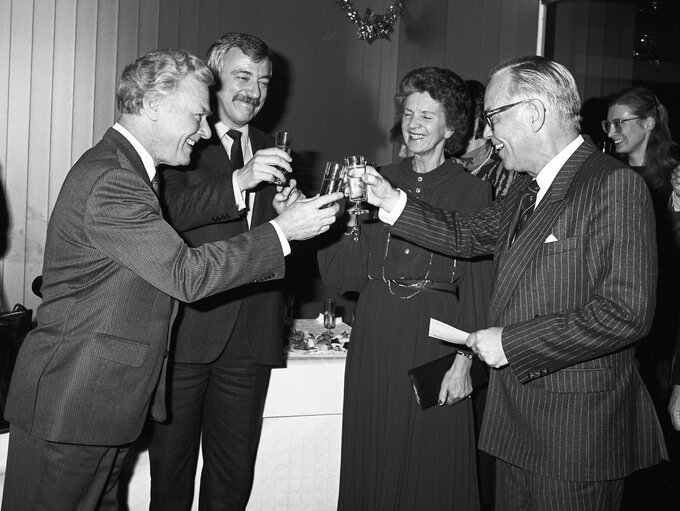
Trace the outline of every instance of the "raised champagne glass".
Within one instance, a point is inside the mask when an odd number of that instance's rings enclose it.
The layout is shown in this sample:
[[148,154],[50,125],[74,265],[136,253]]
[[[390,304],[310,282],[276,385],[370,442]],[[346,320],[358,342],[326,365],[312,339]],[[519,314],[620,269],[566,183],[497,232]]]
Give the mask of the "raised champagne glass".
[[366,171],[366,165],[364,157],[360,155],[353,155],[345,157],[344,161],[346,169],[346,173],[349,189],[349,200],[355,204],[348,212],[349,214],[356,215],[367,213],[369,211],[361,206],[367,200],[366,191],[366,186],[361,177]]
[[[275,147],[283,150],[290,155],[292,147],[291,142],[292,138],[289,132],[283,131],[277,131],[275,137]],[[284,180],[275,179],[274,183],[276,185],[281,186],[285,186],[288,181],[288,174],[287,170],[277,166],[276,168],[280,170],[284,175]]]

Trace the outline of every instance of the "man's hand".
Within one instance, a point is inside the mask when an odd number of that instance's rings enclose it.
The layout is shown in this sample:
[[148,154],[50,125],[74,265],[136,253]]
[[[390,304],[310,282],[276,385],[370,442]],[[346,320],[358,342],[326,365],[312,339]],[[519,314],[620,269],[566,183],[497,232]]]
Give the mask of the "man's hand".
[[396,205],[399,197],[399,192],[372,167],[366,165],[366,174],[362,175],[362,179],[367,185],[367,192],[368,202],[373,205],[382,208],[388,212]]
[[499,327],[490,328],[474,332],[469,335],[466,341],[467,346],[471,348],[473,352],[477,354],[481,360],[491,367],[499,368],[508,364],[502,345],[502,333],[503,329]]
[[670,415],[671,421],[673,426],[676,431],[680,431],[680,385],[675,384],[677,385],[673,385],[672,393],[669,402],[668,407],[668,411]]
[[439,406],[452,405],[469,396],[473,389],[471,379],[469,373],[472,361],[466,357],[456,355],[453,365],[445,374],[441,384],[438,402]]
[[[340,208],[335,202],[343,199],[343,192],[334,193],[309,199],[299,199],[289,205],[283,213],[275,219],[289,241],[296,240],[305,240],[327,231],[334,222]],[[329,204],[325,209],[321,207]]]
[[290,179],[288,183],[285,187],[277,186],[278,193],[273,198],[272,204],[277,214],[280,215],[290,207],[293,203],[299,199],[304,199],[305,195],[300,190],[296,188],[296,180]]
[[236,170],[237,177],[239,188],[243,191],[252,189],[262,182],[271,183],[277,180],[286,180],[283,172],[275,167],[276,166],[283,168],[289,173],[293,171],[290,165],[292,158],[284,151],[278,148],[271,147],[257,151],[249,161],[240,169]]

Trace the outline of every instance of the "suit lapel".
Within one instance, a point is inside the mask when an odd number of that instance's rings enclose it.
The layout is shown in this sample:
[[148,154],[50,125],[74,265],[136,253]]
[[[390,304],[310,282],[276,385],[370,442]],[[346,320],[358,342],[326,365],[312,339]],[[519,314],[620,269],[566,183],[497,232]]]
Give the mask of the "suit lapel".
[[[525,185],[517,187],[502,222],[504,235],[496,255],[498,261],[496,268],[497,280],[490,307],[490,320],[495,323],[516,289],[519,279],[524,276],[537,252],[551,233],[557,219],[567,205],[566,197],[574,178],[586,159],[596,149],[590,143],[584,142],[567,161],[557,174],[548,191],[539,204],[525,227],[514,243],[510,247],[510,226],[516,226],[518,214],[518,205]],[[531,178],[527,175],[524,181],[528,182]]]
[[127,139],[119,132],[113,128],[109,128],[104,135],[103,139],[108,141],[116,146],[119,152],[124,159],[120,160],[121,166],[136,173],[142,177],[152,190],[152,184],[141,158],[137,152]]

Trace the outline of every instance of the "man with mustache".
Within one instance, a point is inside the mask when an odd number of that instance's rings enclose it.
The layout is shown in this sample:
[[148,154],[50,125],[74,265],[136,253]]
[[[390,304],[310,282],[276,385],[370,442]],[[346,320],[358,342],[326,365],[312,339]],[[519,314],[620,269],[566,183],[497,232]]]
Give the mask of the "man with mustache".
[[[151,463],[151,510],[191,510],[199,447],[202,443],[203,466],[199,494],[201,510],[245,510],[252,485],[254,462],[261,431],[263,410],[271,367],[283,363],[284,325],[283,285],[282,281],[249,284],[184,307],[175,332],[173,359],[169,376],[169,418],[164,424],[154,424],[149,450]],[[270,49],[261,39],[245,33],[227,33],[211,46],[207,54],[207,62],[217,79],[213,97],[216,116],[212,138],[197,146],[192,163],[188,168],[169,169],[164,173],[162,193],[165,211],[170,222],[191,246],[236,236],[276,217],[278,205],[274,200],[278,188],[271,183],[284,176],[279,167],[290,172],[290,156],[273,145],[272,137],[249,124],[265,103],[272,70]],[[295,180],[283,191],[295,193]]]

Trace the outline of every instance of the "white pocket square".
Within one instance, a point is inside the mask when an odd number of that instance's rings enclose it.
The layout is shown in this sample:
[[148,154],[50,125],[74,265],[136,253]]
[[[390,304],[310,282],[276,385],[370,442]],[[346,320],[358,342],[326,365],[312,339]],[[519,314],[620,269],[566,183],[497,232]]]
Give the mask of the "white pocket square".
[[544,242],[545,243],[552,243],[558,241],[558,239],[552,234],[550,234],[546,239]]

